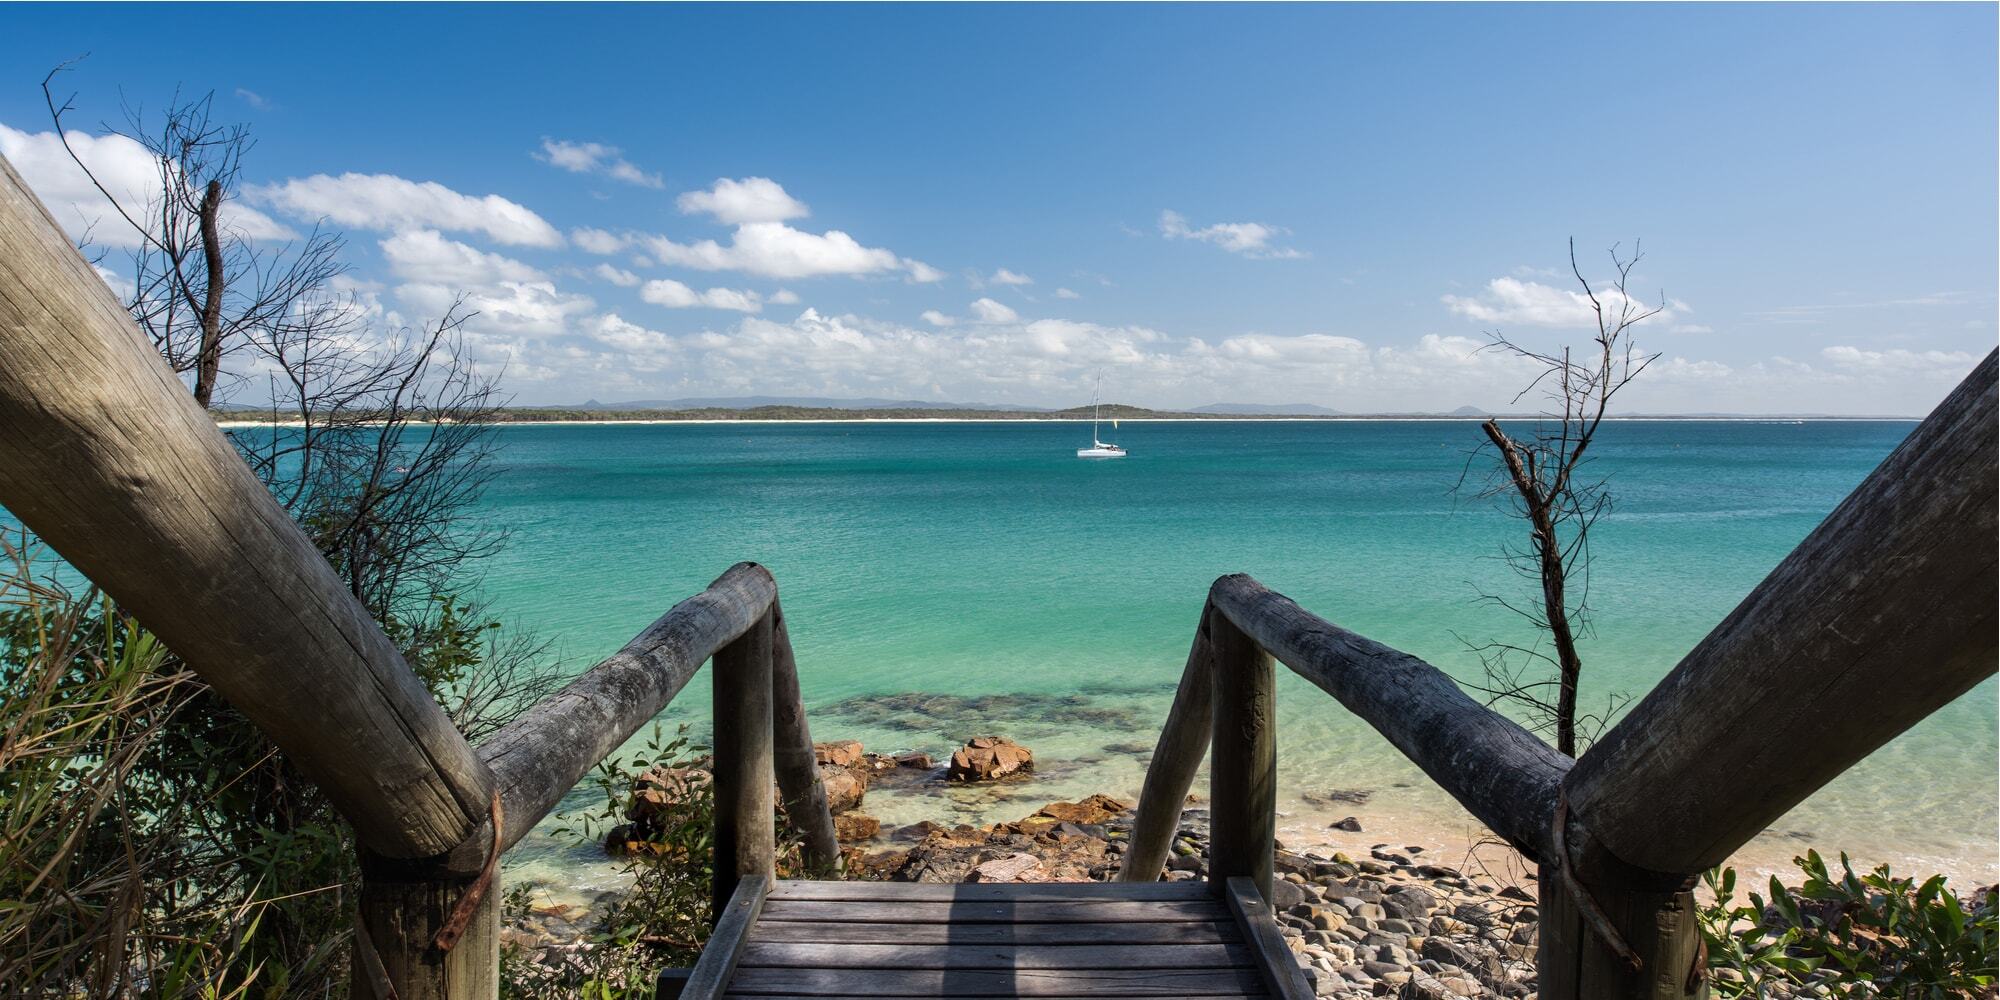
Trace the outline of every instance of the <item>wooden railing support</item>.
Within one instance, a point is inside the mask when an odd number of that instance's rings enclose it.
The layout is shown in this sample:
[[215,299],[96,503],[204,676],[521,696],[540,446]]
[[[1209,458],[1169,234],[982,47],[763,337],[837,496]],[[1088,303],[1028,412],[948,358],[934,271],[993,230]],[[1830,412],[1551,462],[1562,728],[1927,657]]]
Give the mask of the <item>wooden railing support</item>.
[[[477,752],[493,771],[505,809],[504,846],[511,846],[549,812],[580,779],[662,711],[712,655],[750,630],[776,602],[777,585],[765,567],[748,561],[732,567],[700,593],[681,601],[616,652],[541,701],[480,745]],[[476,871],[484,855],[470,850],[454,860],[454,869],[464,874]]]
[[720,919],[743,876],[775,877],[775,843],[773,725],[773,675],[774,615],[768,612],[740,637],[714,655],[713,698],[714,739],[713,778],[716,823],[714,855],[713,914]]
[[[1543,1000],[1660,1000],[1678,997],[1699,941],[1681,883],[1719,863],[1817,789],[1905,730],[1995,672],[1997,580],[1996,479],[2000,479],[2000,439],[1996,439],[1996,356],[1991,354],[1631,712],[1576,762],[1563,784],[1567,802],[1566,848],[1575,882],[1566,885],[1544,865],[1541,965]],[[1577,887],[1601,908],[1611,930],[1639,953],[1643,971],[1630,970],[1583,917]]]
[[771,613],[773,628],[772,687],[773,691],[773,748],[775,777],[789,826],[801,836],[801,854],[809,872],[832,872],[840,862],[840,851],[805,712],[795,656],[781,607],[774,598]]
[[473,910],[462,934],[448,951],[437,947],[435,938],[477,879],[444,872],[433,866],[377,857],[364,851],[353,947],[350,995],[358,1000],[488,1000],[497,996],[501,886],[497,871]]
[[[375,621],[257,478],[5,159],[0,159],[0,502],[74,567],[108,593],[259,728],[329,796],[369,855],[433,872],[451,855],[483,859],[491,850],[492,776]],[[364,876],[359,927],[367,928],[380,976],[405,1000],[431,996],[492,997],[493,919],[482,916],[448,959],[429,940],[440,908],[455,905],[463,879],[425,877],[389,883]],[[373,979],[357,995],[378,993]]]
[[0,502],[81,573],[105,590],[265,733],[329,795],[364,844],[387,857],[433,856],[470,840],[486,818],[493,784],[486,769],[372,618],[248,467],[10,165],[0,158]]
[[1213,615],[1208,622],[1213,665],[1209,880],[1220,895],[1231,877],[1249,877],[1267,902],[1273,891],[1277,777],[1276,760],[1275,675],[1272,656],[1224,615]]
[[1220,577],[1210,590],[1210,605],[1298,674],[1326,692],[1380,733],[1472,814],[1530,858],[1547,857],[1557,789],[1571,762],[1514,722],[1467,696],[1447,674],[1427,662],[1324,620],[1244,574]]
[[1143,789],[1137,805],[1130,840],[1122,859],[1119,880],[1129,882],[1149,882],[1159,879],[1175,836],[1186,798],[1209,747],[1213,725],[1212,706],[1214,664],[1209,639],[1211,610],[1205,605],[1169,714],[1160,734],[1146,772]]

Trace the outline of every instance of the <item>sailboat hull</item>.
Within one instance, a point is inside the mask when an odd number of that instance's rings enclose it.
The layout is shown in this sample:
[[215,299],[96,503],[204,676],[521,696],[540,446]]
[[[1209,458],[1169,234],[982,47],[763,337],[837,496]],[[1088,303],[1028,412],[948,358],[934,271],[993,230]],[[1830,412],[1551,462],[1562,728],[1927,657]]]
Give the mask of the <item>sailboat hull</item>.
[[1119,458],[1126,457],[1126,450],[1116,447],[1099,446],[1090,448],[1078,449],[1076,453],[1078,458]]

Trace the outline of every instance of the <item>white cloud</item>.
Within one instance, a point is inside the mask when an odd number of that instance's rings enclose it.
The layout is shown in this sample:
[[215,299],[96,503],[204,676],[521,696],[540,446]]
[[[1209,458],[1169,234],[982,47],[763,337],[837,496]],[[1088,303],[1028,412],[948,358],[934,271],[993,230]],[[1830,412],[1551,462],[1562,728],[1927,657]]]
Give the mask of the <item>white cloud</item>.
[[1299,364],[1339,363],[1352,364],[1367,363],[1369,348],[1360,341],[1349,337],[1319,334],[1288,336],[1248,334],[1224,339],[1216,348],[1222,355],[1265,363],[1294,365]]
[[590,297],[563,293],[549,281],[504,281],[491,286],[469,290],[430,282],[414,282],[401,285],[396,289],[398,297],[418,315],[439,316],[460,296],[464,297],[463,309],[478,313],[468,324],[473,330],[512,335],[547,337],[565,332],[571,319],[590,310],[594,304]]
[[953,327],[957,323],[956,319],[932,308],[921,313],[920,318],[933,326],[941,328]]
[[800,298],[796,293],[788,289],[780,289],[766,297],[767,303],[786,305],[799,303]]
[[1870,350],[1844,345],[1825,347],[1821,352],[1823,358],[1838,367],[1856,372],[1911,374],[1962,379],[1977,359],[1970,353],[1959,351],[1913,351],[1905,349]]
[[809,215],[808,207],[787,194],[781,185],[767,177],[750,177],[739,180],[720,178],[708,190],[685,192],[675,202],[683,214],[708,214],[723,224],[776,223]]
[[970,309],[978,322],[989,324],[1015,323],[1019,318],[1015,310],[990,298],[983,297],[970,303]]
[[564,244],[562,234],[530,209],[497,195],[467,196],[436,182],[415,182],[395,175],[347,173],[337,176],[320,174],[250,189],[251,198],[298,218],[325,218],[340,226],[388,231],[418,228],[480,233],[497,242],[508,245],[555,247]]
[[[31,133],[0,125],[0,151],[69,234],[79,240],[87,234],[95,245],[124,249],[140,247],[144,239],[119,212],[120,207],[135,220],[145,221],[148,206],[157,202],[164,190],[157,160],[138,141],[119,135],[93,136],[76,130],[68,133],[69,142],[90,172],[78,166],[55,131]],[[225,202],[222,225],[245,238],[255,240],[281,240],[297,238],[297,233],[237,199]],[[91,182],[91,174],[117,199],[115,204]]]
[[1200,228],[1193,228],[1184,216],[1172,210],[1163,210],[1157,226],[1166,239],[1186,239],[1209,243],[1229,252],[1255,259],[1296,259],[1308,256],[1305,252],[1290,248],[1272,246],[1271,240],[1290,231],[1284,228],[1256,222],[1219,223]]
[[1003,267],[997,270],[988,280],[995,284],[1010,286],[1023,286],[1033,284],[1033,279],[1025,275],[1017,273]]
[[925,284],[938,282],[943,280],[947,277],[946,273],[923,262],[908,258],[903,258],[900,262],[908,274],[908,281]]
[[269,111],[275,107],[274,103],[261,94],[242,87],[236,87],[234,91],[235,96],[242,100],[252,108],[259,111]]
[[1073,300],[1082,298],[1080,294],[1066,287],[1058,287],[1054,294],[1058,299]]
[[[809,209],[769,178],[751,177],[738,180],[719,178],[710,189],[683,193],[676,201],[683,213],[707,215],[735,228],[727,244],[709,238],[685,243],[660,235],[628,235],[624,241],[645,247],[660,265],[706,271],[737,271],[770,278],[791,279],[832,275],[861,276],[903,271],[911,282],[929,283],[941,280],[945,274],[921,261],[899,257],[888,249],[867,247],[839,229],[815,233],[794,228],[785,221],[807,215]],[[593,232],[592,245],[609,247],[613,238]]]
[[[1453,313],[1484,323],[1565,328],[1595,328],[1598,320],[1589,298],[1581,292],[1558,288],[1512,277],[1503,277],[1490,280],[1482,294],[1476,297],[1444,295],[1441,299]],[[1615,320],[1622,309],[1629,307],[1635,314],[1660,307],[1635,299],[1625,299],[1614,289],[1598,289],[1598,297],[1605,307],[1607,319]],[[1689,311],[1685,303],[1671,302],[1653,319],[1664,324]]]
[[603,315],[589,318],[581,324],[581,332],[593,341],[622,352],[652,356],[656,359],[676,352],[677,342],[666,334],[643,327],[625,320],[616,313],[608,313]]
[[638,275],[618,268],[608,263],[599,263],[592,272],[600,279],[621,287],[633,287],[639,285],[641,281]]
[[612,255],[620,252],[630,245],[630,238],[604,230],[586,227],[572,229],[570,237],[580,249],[590,253],[602,255]]
[[895,254],[885,249],[865,247],[845,233],[834,229],[819,235],[795,229],[779,222],[755,222],[738,226],[728,246],[709,239],[685,245],[660,236],[641,238],[642,244],[660,264],[706,271],[733,270],[768,277],[784,279],[830,275],[863,275],[897,270],[902,265]]
[[534,154],[536,158],[570,172],[590,174],[599,173],[624,182],[655,189],[661,188],[665,185],[659,175],[647,173],[621,156],[622,150],[616,147],[594,142],[575,142],[544,137],[540,151]]
[[641,298],[645,301],[670,308],[690,308],[701,307],[753,313],[761,311],[761,303],[756,293],[722,288],[711,288],[704,291],[697,291],[680,282],[669,279],[657,279],[646,282],[641,292]]
[[483,252],[465,244],[447,239],[435,230],[420,229],[397,233],[378,244],[392,272],[405,281],[461,286],[489,285],[504,281],[544,281],[546,277],[533,267],[501,255]]

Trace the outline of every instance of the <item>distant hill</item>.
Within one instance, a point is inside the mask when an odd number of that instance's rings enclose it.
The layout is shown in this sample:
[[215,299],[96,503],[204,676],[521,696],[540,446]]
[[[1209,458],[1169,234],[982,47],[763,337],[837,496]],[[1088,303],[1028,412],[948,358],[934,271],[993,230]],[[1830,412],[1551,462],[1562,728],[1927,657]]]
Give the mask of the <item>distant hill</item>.
[[1315,404],[1303,403],[1281,404],[1229,403],[1215,403],[1195,408],[1190,412],[1232,415],[1309,415],[1323,416],[1343,415],[1343,412]]
[[1491,416],[1487,412],[1477,407],[1469,405],[1463,405],[1449,412],[1448,416],[1465,417],[1480,417]]
[[591,399],[579,405],[555,408],[597,411],[682,410],[743,410],[770,407],[779,407],[846,410],[893,409],[898,410],[968,410],[1026,412],[1046,411],[1051,408],[1013,404],[965,403],[870,398],[848,399],[820,397],[744,396],[629,401],[606,403]]

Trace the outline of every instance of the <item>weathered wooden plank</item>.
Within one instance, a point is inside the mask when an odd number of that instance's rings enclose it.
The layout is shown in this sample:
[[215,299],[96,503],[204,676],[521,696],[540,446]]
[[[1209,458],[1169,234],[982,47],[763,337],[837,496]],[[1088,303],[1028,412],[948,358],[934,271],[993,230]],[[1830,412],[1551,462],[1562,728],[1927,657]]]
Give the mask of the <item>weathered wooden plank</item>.
[[438,854],[472,838],[486,820],[493,785],[485,768],[365,609],[251,471],[13,169],[0,159],[0,503],[160,638],[261,729],[331,797],[366,846],[387,857],[412,858]]
[[1275,674],[1271,655],[1227,617],[1216,615],[1209,621],[1214,670],[1212,712],[1209,878],[1212,890],[1222,895],[1226,878],[1248,876],[1263,897],[1272,892],[1277,794],[1275,693]]
[[739,638],[716,652],[713,664],[713,781],[715,813],[713,907],[718,919],[733,897],[739,877],[763,877],[766,891],[774,878],[775,840],[773,733],[773,616],[767,613]]
[[953,942],[942,944],[849,944],[768,942],[753,939],[745,948],[738,967],[918,969],[1114,969],[1250,967],[1252,953],[1241,944],[1088,945],[1082,944],[1025,946]]
[[731,995],[811,996],[833,994],[880,997],[1043,996],[1204,996],[1258,994],[1263,989],[1254,969],[1191,970],[1179,969],[1131,970],[877,970],[740,968],[730,987]]
[[1996,548],[1996,355],[1991,354],[1631,712],[1579,760],[1567,783],[1572,816],[1605,851],[1631,865],[1672,874],[1707,870],[1853,763],[1996,671]]
[[681,988],[681,997],[685,1000],[715,1000],[729,986],[752,930],[756,925],[772,880],[766,875],[749,875],[739,881],[731,898],[721,910],[713,931],[698,961]]
[[1009,883],[929,883],[787,880],[776,883],[769,896],[774,900],[831,900],[880,901],[901,900],[940,902],[973,901],[1108,900],[1203,901],[1211,895],[1201,881],[1135,883],[1061,882],[1023,884]]
[[1219,578],[1210,591],[1211,604],[1279,660],[1329,694],[1379,732],[1478,819],[1532,859],[1547,858],[1557,790],[1571,762],[1518,725],[1470,698],[1443,672],[1420,659],[1327,622],[1244,574]]
[[561,800],[587,772],[665,708],[706,660],[757,622],[775,601],[776,585],[766,568],[746,561],[730,568],[700,593],[678,603],[618,651],[548,697],[478,746],[479,756],[492,768],[505,805],[506,844],[512,845]]
[[1204,756],[1208,753],[1212,725],[1213,657],[1209,639],[1210,610],[1205,603],[1172,706],[1149,762],[1130,837],[1118,877],[1123,882],[1142,883],[1157,881],[1165,863],[1188,794]]
[[819,772],[802,696],[795,655],[780,602],[773,598],[770,612],[773,623],[773,648],[772,671],[774,773],[789,825],[802,838],[801,851],[804,861],[814,871],[832,871],[840,861],[840,850],[824,786]]
[[1025,945],[1168,944],[1234,943],[1243,939],[1235,921],[1144,923],[1007,923],[962,924],[936,923],[851,923],[829,924],[761,920],[752,934],[753,941],[781,943],[1005,944]]
[[762,921],[897,923],[957,923],[1032,922],[1056,923],[1215,921],[1230,918],[1225,908],[1218,902],[1088,901],[978,902],[950,903],[901,901],[868,902],[772,900],[766,905]]
[[1283,1000],[1314,1000],[1314,991],[1276,924],[1272,909],[1249,878],[1237,876],[1226,879],[1224,898],[1243,933],[1262,981],[1273,997]]

